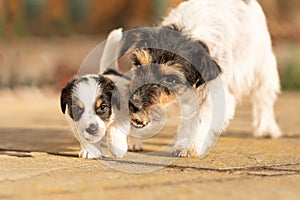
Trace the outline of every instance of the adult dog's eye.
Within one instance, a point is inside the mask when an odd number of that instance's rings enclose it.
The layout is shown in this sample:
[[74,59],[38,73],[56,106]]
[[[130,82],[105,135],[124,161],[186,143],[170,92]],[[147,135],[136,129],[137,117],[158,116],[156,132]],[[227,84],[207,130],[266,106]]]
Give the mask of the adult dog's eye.
[[179,83],[179,80],[177,76],[173,75],[168,75],[164,80],[163,82],[166,84],[170,85],[173,84]]

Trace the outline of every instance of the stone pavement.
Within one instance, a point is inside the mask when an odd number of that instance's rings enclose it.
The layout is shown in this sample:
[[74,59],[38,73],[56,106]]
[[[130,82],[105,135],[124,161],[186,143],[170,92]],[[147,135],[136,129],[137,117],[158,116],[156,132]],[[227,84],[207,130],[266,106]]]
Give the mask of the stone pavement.
[[[277,140],[253,138],[251,134],[251,105],[246,100],[238,109],[236,117],[232,122],[229,128],[220,138],[210,153],[205,158],[182,158],[174,160],[164,149],[174,137],[175,131],[174,124],[163,129],[163,133],[146,140],[144,153],[128,153],[124,159],[117,159],[85,160],[76,157],[80,147],[72,136],[63,116],[60,112],[58,96],[49,94],[48,96],[38,95],[28,95],[23,93],[17,95],[23,97],[18,100],[2,93],[0,100],[0,199],[135,199],[256,199],[295,199],[299,199],[300,193],[300,93],[290,92],[284,92],[280,97],[276,107],[276,111],[279,123],[285,135],[283,138]],[[153,155],[149,153],[157,150],[161,153]],[[115,168],[136,173],[121,172]],[[147,173],[137,173],[142,171],[151,171]],[[171,162],[165,167],[164,162]]]

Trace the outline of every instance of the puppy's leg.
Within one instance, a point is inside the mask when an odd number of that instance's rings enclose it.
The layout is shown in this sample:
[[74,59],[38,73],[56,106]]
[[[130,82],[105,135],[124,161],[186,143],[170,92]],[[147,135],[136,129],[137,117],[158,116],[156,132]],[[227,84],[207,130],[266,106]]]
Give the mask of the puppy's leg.
[[94,144],[86,143],[82,143],[81,146],[82,149],[81,150],[79,153],[79,157],[87,159],[93,159],[100,158],[102,155],[100,148],[98,143]]
[[277,95],[280,91],[279,80],[276,61],[275,57],[271,49],[266,52],[266,53],[261,66],[260,65],[258,70],[256,76],[257,81],[254,86],[252,93],[253,113],[253,118],[254,136],[259,137],[271,136],[273,138],[279,138],[282,134],[279,128],[275,119],[274,112],[274,104],[276,100]]
[[112,125],[109,130],[107,134],[108,140],[108,147],[110,151],[115,157],[120,158],[124,157],[128,149],[127,139],[127,135],[121,130],[126,130],[114,125]]
[[130,136],[128,136],[128,150],[131,151],[135,152],[136,151],[143,151],[143,144],[141,139],[136,137]]

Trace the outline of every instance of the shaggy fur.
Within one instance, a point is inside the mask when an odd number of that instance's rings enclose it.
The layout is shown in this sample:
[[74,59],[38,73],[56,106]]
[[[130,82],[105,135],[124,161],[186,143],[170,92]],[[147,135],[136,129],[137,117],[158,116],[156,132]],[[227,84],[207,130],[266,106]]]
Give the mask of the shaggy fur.
[[225,1],[215,0],[190,0],[180,4],[177,8],[172,10],[159,27],[138,29],[127,32],[124,36],[121,54],[131,51],[133,77],[131,81],[131,94],[129,106],[131,113],[131,123],[135,128],[152,130],[147,127],[155,127],[158,121],[156,117],[161,116],[162,107],[176,98],[180,100],[182,112],[182,122],[178,130],[177,137],[174,148],[174,155],[179,156],[204,155],[212,146],[220,134],[227,126],[234,115],[236,103],[244,96],[250,96],[253,104],[253,120],[254,136],[259,137],[269,136],[276,138],[281,136],[281,132],[275,120],[273,106],[280,89],[276,60],[272,49],[270,36],[263,11],[256,0],[229,0]]

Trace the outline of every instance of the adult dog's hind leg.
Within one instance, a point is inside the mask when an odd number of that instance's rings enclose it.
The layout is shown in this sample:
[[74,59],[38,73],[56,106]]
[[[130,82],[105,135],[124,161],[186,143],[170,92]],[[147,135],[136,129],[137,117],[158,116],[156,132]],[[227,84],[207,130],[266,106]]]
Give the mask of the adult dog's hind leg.
[[254,136],[259,137],[271,136],[273,138],[279,138],[282,134],[278,125],[275,119],[274,110],[274,104],[277,98],[277,95],[280,91],[279,78],[277,70],[277,66],[275,57],[271,49],[265,55],[262,64],[257,72],[256,77],[256,82],[252,91],[253,115],[253,120]]

